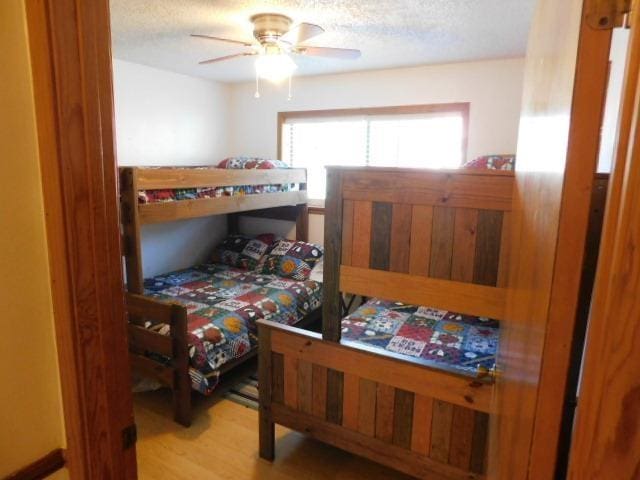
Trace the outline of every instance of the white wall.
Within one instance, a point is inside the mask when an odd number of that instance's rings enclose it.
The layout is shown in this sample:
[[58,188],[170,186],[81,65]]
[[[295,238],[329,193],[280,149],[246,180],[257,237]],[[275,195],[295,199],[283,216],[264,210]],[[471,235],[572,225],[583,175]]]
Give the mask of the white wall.
[[610,172],[613,160],[621,99],[626,57],[629,38],[629,30],[622,28],[616,28],[613,32],[610,54],[610,67],[609,80],[601,133],[601,141],[598,165],[598,172]]
[[461,102],[471,102],[468,158],[474,158],[480,155],[515,152],[521,101],[524,59],[507,59],[351,73],[346,74],[293,78],[293,99],[288,102],[286,85],[275,87],[261,81],[261,98],[254,99],[255,83],[235,84],[231,86],[231,101],[232,134],[231,153],[274,157],[277,153],[277,112],[286,111]]
[[[118,162],[121,166],[163,165],[167,166],[190,165],[213,165],[228,156],[230,141],[229,119],[230,105],[229,98],[230,88],[225,84],[186,76],[114,59],[114,94],[117,150]],[[223,239],[226,234],[226,216],[217,216],[186,221],[147,226],[142,228],[143,274],[147,277],[200,263],[206,259],[214,245]]]
[[[488,154],[514,153],[516,148],[522,91],[524,59],[507,59],[384,70],[322,76],[293,78],[293,99],[288,102],[286,84],[276,87],[261,81],[261,98],[254,98],[255,83],[235,84],[231,86],[231,153],[273,157],[277,156],[277,112],[284,111],[327,109],[460,102],[470,102],[469,142],[467,155],[469,159]],[[311,214],[309,222],[310,242],[323,243],[323,216]],[[268,227],[262,222],[247,223],[242,226],[258,233]]]

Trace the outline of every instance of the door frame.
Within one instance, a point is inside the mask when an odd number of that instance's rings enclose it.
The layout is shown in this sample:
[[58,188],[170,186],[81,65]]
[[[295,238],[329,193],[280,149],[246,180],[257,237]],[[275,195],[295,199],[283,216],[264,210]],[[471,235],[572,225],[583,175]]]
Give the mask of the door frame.
[[127,343],[118,213],[117,172],[115,154],[109,0],[26,0],[26,8],[36,111],[53,303],[66,435],[66,465],[72,479],[137,479],[135,449],[132,434],[133,416]]

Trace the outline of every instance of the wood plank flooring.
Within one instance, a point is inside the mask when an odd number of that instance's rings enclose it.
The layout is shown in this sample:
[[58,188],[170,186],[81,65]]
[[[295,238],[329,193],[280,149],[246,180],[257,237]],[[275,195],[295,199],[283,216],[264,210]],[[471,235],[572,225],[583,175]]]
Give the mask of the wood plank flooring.
[[257,454],[258,436],[257,430],[258,416],[256,411],[222,398],[212,399],[194,395],[194,423],[189,429],[176,425],[171,419],[169,392],[159,391],[134,395],[135,412],[139,438],[137,446],[139,478],[143,480],[177,480],[181,479],[286,480],[316,479],[320,480],[353,480],[357,479],[378,480],[409,480],[407,476],[313,440],[306,438],[302,435],[279,426],[276,427],[276,460],[272,463],[260,459]]

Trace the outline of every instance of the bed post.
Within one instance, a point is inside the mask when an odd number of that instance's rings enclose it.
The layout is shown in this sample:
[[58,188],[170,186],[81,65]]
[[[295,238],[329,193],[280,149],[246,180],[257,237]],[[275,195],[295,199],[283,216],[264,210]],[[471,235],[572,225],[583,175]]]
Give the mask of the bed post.
[[191,382],[189,372],[189,361],[187,331],[187,309],[180,305],[175,304],[171,306],[172,310],[171,335],[172,341],[174,369],[174,384],[172,389],[174,413],[174,420],[178,423],[186,427],[191,426]]
[[271,330],[258,322],[258,328],[260,343],[259,342],[258,364],[260,384],[259,393],[259,453],[260,457],[266,460],[273,461],[275,454],[275,425],[272,418],[271,407],[272,374],[271,361]]
[[308,242],[309,238],[308,212],[308,208],[307,204],[299,204],[295,206],[296,212],[296,240],[301,241]]
[[138,207],[138,188],[137,169],[132,167],[122,167],[120,171],[121,220],[123,231],[123,248],[125,260],[125,267],[127,280],[126,285],[129,292],[138,294],[142,294],[144,290],[143,283],[142,263],[140,237],[140,227]]
[[323,292],[322,323],[323,339],[336,342],[340,342],[341,318],[341,297],[339,284],[342,243],[342,170],[332,167],[327,167],[327,188],[325,204],[324,248],[325,252],[323,284]]

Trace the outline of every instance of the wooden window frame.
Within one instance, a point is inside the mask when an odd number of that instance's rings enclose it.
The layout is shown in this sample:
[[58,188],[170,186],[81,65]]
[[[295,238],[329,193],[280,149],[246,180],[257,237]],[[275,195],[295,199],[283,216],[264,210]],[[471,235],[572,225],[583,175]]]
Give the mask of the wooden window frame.
[[[285,122],[292,119],[307,119],[383,115],[403,115],[437,113],[460,113],[463,118],[462,163],[466,162],[468,155],[468,143],[470,108],[470,102],[450,102],[452,103],[418,104],[394,106],[316,110],[277,112],[277,156],[282,160],[282,135]],[[324,207],[316,206],[309,206],[309,214],[324,215]]]

